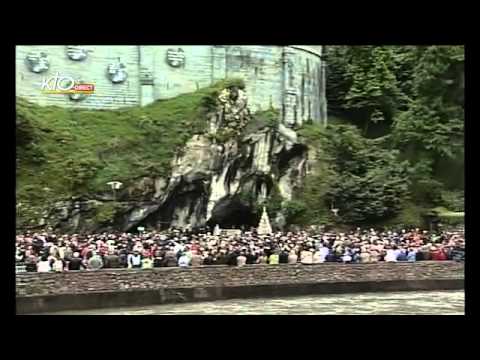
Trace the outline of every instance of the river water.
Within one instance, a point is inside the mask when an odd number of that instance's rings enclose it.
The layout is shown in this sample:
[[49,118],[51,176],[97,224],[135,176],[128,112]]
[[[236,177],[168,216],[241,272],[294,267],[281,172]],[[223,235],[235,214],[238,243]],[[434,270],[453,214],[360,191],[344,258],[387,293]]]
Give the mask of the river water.
[[241,299],[195,303],[175,304],[91,310],[58,312],[54,314],[103,315],[236,315],[411,315],[464,315],[464,291],[416,291],[409,292],[369,293],[333,295],[321,295],[297,297],[262,299]]

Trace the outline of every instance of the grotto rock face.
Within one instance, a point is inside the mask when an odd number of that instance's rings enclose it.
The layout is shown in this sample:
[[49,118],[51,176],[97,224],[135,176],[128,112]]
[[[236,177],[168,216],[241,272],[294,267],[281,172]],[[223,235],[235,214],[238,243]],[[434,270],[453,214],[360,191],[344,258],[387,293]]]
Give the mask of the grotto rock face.
[[[160,178],[148,177],[139,179],[118,194],[120,206],[110,222],[100,224],[90,223],[81,214],[88,218],[101,202],[90,203],[90,208],[79,209],[75,212],[74,206],[62,204],[61,211],[61,229],[75,231],[88,229],[98,231],[110,229],[132,230],[139,226],[150,226],[161,228],[171,226],[184,228],[218,224],[222,227],[254,226],[258,224],[260,214],[254,210],[264,201],[275,193],[285,201],[291,199],[294,189],[300,185],[305,174],[307,162],[307,147],[299,143],[295,131],[282,125],[278,126],[263,124],[251,116],[244,93],[230,98],[229,92],[221,92],[217,110],[205,121],[210,121],[209,134],[194,135],[171,161],[171,172],[169,178]],[[281,227],[285,220],[282,213],[271,214],[272,225]],[[221,141],[215,136],[219,134],[227,135]]]

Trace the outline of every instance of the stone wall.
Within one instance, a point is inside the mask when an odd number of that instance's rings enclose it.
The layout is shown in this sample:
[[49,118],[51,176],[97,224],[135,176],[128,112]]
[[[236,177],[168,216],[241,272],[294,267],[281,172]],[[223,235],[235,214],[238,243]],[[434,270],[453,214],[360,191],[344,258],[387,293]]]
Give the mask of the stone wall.
[[[81,46],[89,53],[83,61],[72,61],[67,55],[67,46],[16,46],[16,94],[42,105],[56,105],[65,107],[110,109],[136,105],[146,105],[158,99],[167,99],[205,87],[219,80],[229,77],[237,77],[245,79],[250,107],[253,111],[266,110],[272,107],[282,111],[283,116],[292,127],[296,122],[299,126],[305,121],[311,119],[322,121],[325,116],[321,109],[325,102],[325,93],[321,85],[322,73],[321,46],[314,47],[253,45],[247,46],[200,45],[188,46],[183,45],[139,46]],[[71,101],[67,95],[43,94],[40,90],[43,79],[52,76],[56,73],[94,83],[96,87],[94,94],[81,101]],[[26,55],[32,52],[45,52],[50,65],[49,69],[41,73],[35,73],[29,70],[26,61]],[[125,65],[128,77],[124,83],[113,84],[106,74],[108,65],[119,61]],[[169,53],[181,59],[181,63],[172,65],[169,61]]]
[[320,81],[323,79],[323,62],[317,53],[306,51],[300,47],[290,47],[285,49],[284,56],[284,65],[285,69],[284,74],[284,98],[283,117],[286,124],[291,125],[295,124],[300,126],[305,122],[309,120],[315,120],[319,122],[325,122],[324,115],[321,108],[325,105],[325,94],[321,92],[322,88]]
[[275,46],[227,46],[225,55],[226,77],[237,78],[243,78],[247,86],[246,90],[251,110],[254,111],[267,110],[272,107],[278,110],[282,108],[283,94],[283,68],[282,59],[283,47]]
[[85,294],[91,292],[111,292],[152,289],[198,288],[252,286],[286,284],[292,285],[299,284],[333,283],[408,280],[421,280],[464,279],[464,264],[450,261],[437,262],[354,264],[333,264],[327,263],[315,265],[253,265],[242,267],[211,266],[195,268],[162,268],[146,270],[126,270],[122,269],[60,273],[20,273],[16,275],[16,296],[56,295],[63,294]]
[[444,261],[440,262],[358,264],[323,264],[307,266],[301,265],[253,265],[242,267],[213,266],[183,269],[177,268],[165,268],[146,270],[106,270],[64,273],[16,274],[17,288],[16,310],[18,314],[30,314],[69,310],[74,310],[188,302],[222,300],[240,298],[300,296],[319,294],[396,291],[441,290],[460,290],[464,288],[464,264]]
[[[212,59],[211,46],[176,46],[139,46],[141,53],[140,63],[143,69],[148,69],[153,76],[153,99],[168,99],[186,93],[193,92],[203,87],[206,87],[212,84]],[[167,52],[171,49],[180,50],[179,52],[184,58],[183,64],[177,67],[169,65],[167,61]]]

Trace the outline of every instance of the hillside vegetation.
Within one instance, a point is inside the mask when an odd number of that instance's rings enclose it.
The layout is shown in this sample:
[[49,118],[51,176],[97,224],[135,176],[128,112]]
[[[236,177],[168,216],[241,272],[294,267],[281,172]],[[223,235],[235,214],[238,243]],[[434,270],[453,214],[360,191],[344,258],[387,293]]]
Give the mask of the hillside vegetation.
[[229,84],[234,83],[243,86],[240,80],[232,79],[217,83],[213,86],[167,100],[161,100],[144,107],[137,107],[115,110],[89,110],[69,109],[52,106],[41,107],[21,98],[17,98],[16,109],[16,140],[17,162],[16,171],[17,221],[19,225],[32,219],[38,219],[42,210],[48,208],[56,201],[110,191],[107,182],[120,180],[126,186],[144,176],[168,176],[172,158],[193,134],[204,132],[208,124],[207,114],[214,109],[219,91]]
[[[306,224],[321,220],[329,222],[353,224],[403,224],[420,225],[423,215],[437,206],[458,213],[464,209],[464,48],[459,46],[327,46],[327,94],[329,110],[329,125],[323,129],[310,124],[299,131],[301,136],[318,153],[321,160],[317,161],[315,175],[308,177],[304,187],[298,192],[296,201],[288,204],[291,221]],[[331,207],[339,208],[338,217],[332,216]]]

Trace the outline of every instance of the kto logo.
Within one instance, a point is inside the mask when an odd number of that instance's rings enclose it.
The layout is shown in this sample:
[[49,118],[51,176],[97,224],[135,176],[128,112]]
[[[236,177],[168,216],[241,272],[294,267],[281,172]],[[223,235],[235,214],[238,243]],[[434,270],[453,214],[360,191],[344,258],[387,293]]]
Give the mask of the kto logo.
[[56,73],[56,75],[49,78],[44,78],[41,87],[42,92],[48,94],[90,94],[94,93],[94,84],[89,83],[85,83],[80,80],[76,80],[70,76],[61,76],[60,73]]

